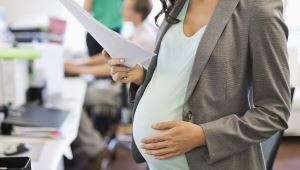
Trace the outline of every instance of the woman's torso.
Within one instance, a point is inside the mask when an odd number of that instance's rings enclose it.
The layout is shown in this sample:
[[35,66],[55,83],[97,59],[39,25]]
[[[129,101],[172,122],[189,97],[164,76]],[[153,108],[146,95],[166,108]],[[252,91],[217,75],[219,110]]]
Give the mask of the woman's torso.
[[[197,124],[201,124],[214,121],[231,116],[236,118],[244,116],[245,112],[250,109],[249,100],[249,94],[250,84],[252,77],[251,68],[253,60],[251,60],[251,50],[254,50],[259,56],[266,57],[262,44],[266,40],[271,40],[260,38],[269,35],[270,31],[276,32],[277,37],[279,32],[287,34],[287,30],[281,18],[282,1],[278,0],[256,0],[252,1],[244,0],[232,0],[230,1],[220,1],[210,22],[199,46],[199,51],[195,59],[187,92],[187,96],[182,115],[184,121],[188,121]],[[198,147],[185,154],[191,170],[199,170],[199,168],[207,170],[220,170],[229,169],[238,170],[242,169],[249,170],[260,170],[265,169],[264,161],[261,152],[261,148],[259,143],[253,145],[241,152],[232,153],[241,146],[231,144],[232,140],[228,141],[216,140],[220,145],[219,149],[213,151],[208,149],[208,147]],[[155,70],[158,57],[154,57],[149,68],[143,85],[139,88],[132,86],[131,93],[132,97],[135,97],[134,114],[146,90]],[[170,24],[164,23],[159,33],[157,51],[161,41],[165,34],[165,31],[169,29]],[[142,162],[143,158],[133,142],[132,151],[134,158],[137,162]],[[173,16],[177,16],[179,10],[185,0],[177,0],[178,4],[173,11]],[[215,126],[217,126],[224,131],[228,131],[225,125],[226,121]],[[259,61],[255,63],[268,65],[268,61],[257,57]],[[286,44],[282,41],[273,41],[279,47],[284,47]],[[285,61],[280,56],[283,62],[275,63],[286,69]],[[223,157],[218,159],[211,159],[212,154]],[[276,30],[274,26],[266,29],[265,25],[270,26],[270,23],[277,25]],[[233,148],[222,147],[226,142]],[[270,89],[264,88],[262,92],[268,92]],[[263,77],[265,78],[261,81],[265,83],[268,77]],[[224,158],[224,153],[229,155]],[[284,57],[286,53],[280,53]],[[271,23],[264,22],[266,19]],[[268,73],[273,69],[265,71]],[[286,77],[288,71],[284,72]],[[189,117],[187,113],[192,113]],[[280,34],[281,38],[285,36]]]
[[[161,49],[159,54],[157,66],[153,76],[137,108],[135,115],[133,126],[133,133],[135,141],[141,153],[143,153],[140,147],[141,141],[144,138],[160,133],[160,131],[154,130],[151,127],[152,124],[163,121],[178,120],[182,120],[182,109],[186,91],[197,48],[200,40],[204,32],[205,26],[191,37],[186,37],[183,31],[183,25],[181,21],[180,23],[173,26],[169,29],[164,38],[161,45]],[[162,169],[167,170],[185,170],[189,169],[185,155],[181,155],[165,160],[158,160],[151,156],[143,154],[151,170],[158,170]],[[179,14],[179,19],[183,20],[188,4],[188,0],[180,15]]]

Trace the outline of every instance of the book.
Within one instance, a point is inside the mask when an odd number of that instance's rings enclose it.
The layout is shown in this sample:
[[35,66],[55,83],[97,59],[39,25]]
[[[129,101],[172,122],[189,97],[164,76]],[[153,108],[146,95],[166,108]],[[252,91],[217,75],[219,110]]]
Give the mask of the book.
[[11,112],[7,118],[3,121],[1,129],[3,134],[10,135],[24,136],[39,137],[44,137],[57,138],[61,136],[62,134],[60,130],[61,126],[65,120],[69,112],[63,110],[47,108],[41,106],[31,105],[24,105],[15,111]]

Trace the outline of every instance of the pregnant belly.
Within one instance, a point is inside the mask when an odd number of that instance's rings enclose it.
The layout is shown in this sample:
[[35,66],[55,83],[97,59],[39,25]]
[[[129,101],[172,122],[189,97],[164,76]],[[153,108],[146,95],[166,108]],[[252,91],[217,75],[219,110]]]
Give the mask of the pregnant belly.
[[151,126],[152,124],[164,121],[181,120],[181,109],[173,109],[168,105],[170,107],[165,107],[166,105],[160,106],[155,104],[155,107],[149,107],[148,103],[147,105],[141,100],[136,110],[134,119],[133,124],[133,136],[136,144],[140,152],[143,156],[147,162],[150,169],[151,170],[188,170],[187,161],[185,155],[180,155],[169,159],[163,160],[159,160],[150,155],[144,154],[143,150],[140,148],[141,142],[143,138],[152,136],[163,132],[161,131],[152,129]]
[[137,144],[140,144],[140,142],[143,138],[152,136],[164,132],[160,130],[156,130],[151,127],[153,124],[165,121],[180,120],[181,120],[181,113],[173,109],[167,109],[163,107],[165,106],[159,106],[157,105],[151,109],[142,103],[144,102],[142,100],[141,102],[137,108],[135,114],[133,124],[133,133],[134,137],[137,142]]

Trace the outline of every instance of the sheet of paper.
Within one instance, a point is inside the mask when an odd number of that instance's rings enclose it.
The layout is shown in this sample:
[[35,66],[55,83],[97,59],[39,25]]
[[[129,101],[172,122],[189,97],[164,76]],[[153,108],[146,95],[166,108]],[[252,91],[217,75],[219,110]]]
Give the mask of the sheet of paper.
[[139,46],[127,40],[108,28],[98,21],[93,18],[89,13],[82,8],[73,0],[60,0],[61,2],[68,10],[83,26],[95,39],[112,57],[121,58],[125,58],[125,65],[132,67],[139,63],[140,63],[154,56],[154,53],[146,50]]

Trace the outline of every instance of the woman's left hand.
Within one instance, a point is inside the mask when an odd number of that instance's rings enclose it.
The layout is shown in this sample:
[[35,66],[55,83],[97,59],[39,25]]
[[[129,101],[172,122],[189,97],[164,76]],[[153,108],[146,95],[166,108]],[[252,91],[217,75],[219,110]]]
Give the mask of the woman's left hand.
[[157,135],[145,138],[142,141],[141,147],[144,151],[145,154],[153,155],[157,159],[167,159],[179,155],[183,154],[197,147],[205,145],[205,137],[204,132],[201,126],[189,122],[181,121],[174,121],[162,122],[152,125],[152,128],[158,130],[164,130],[163,132]]

